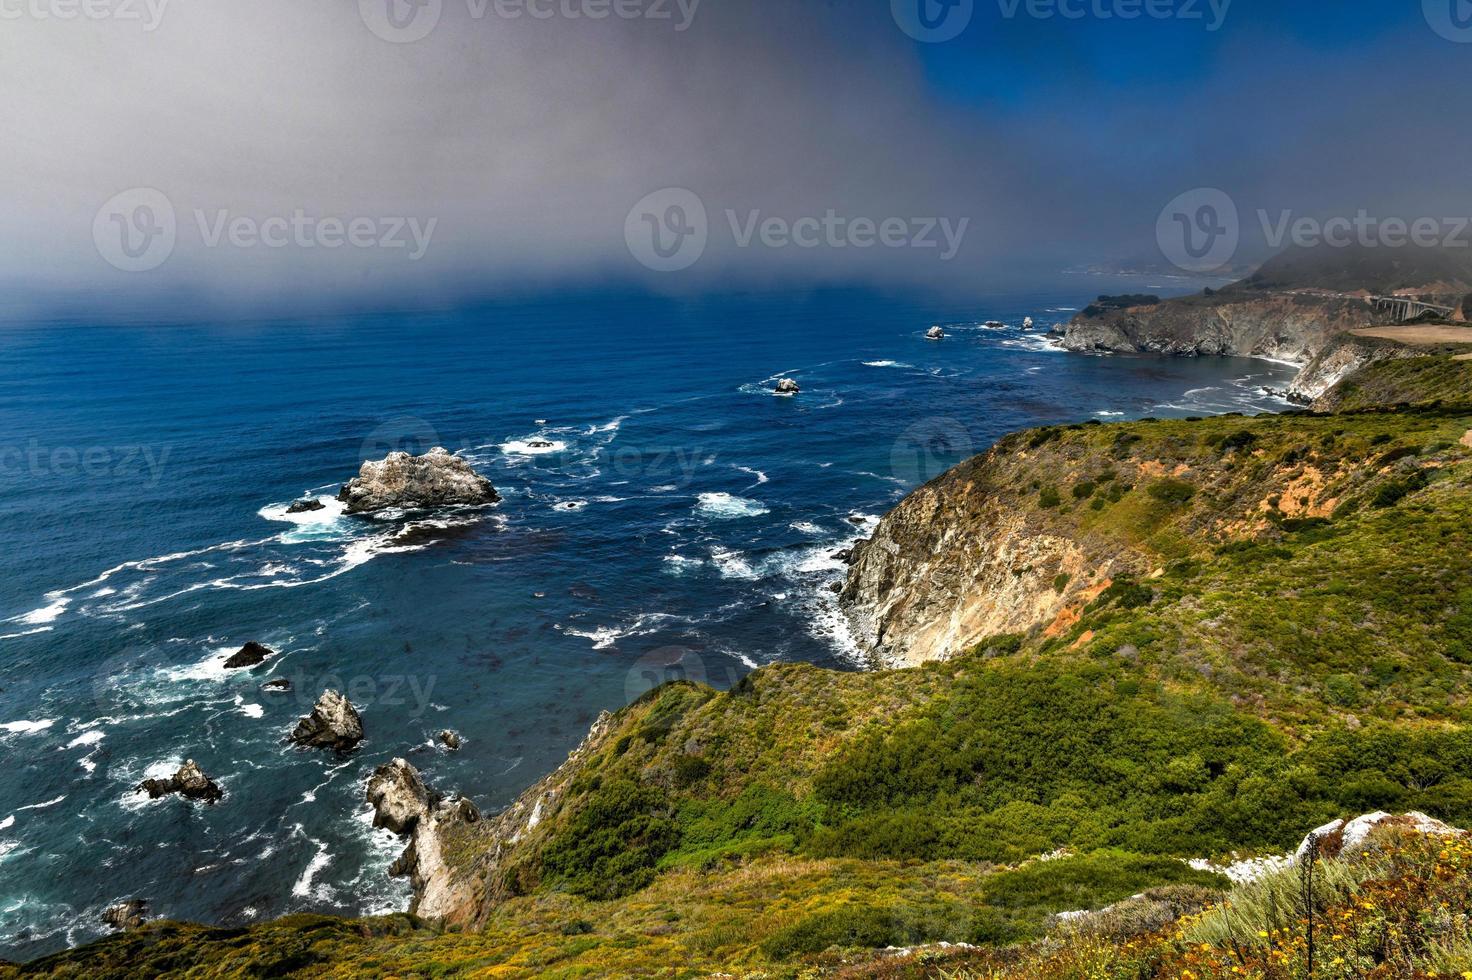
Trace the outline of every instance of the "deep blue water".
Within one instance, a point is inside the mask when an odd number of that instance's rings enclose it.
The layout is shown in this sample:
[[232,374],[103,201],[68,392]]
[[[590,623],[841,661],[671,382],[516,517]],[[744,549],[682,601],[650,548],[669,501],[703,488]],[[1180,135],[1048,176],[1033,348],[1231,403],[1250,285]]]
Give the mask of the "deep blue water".
[[[673,299],[600,294],[492,305],[470,311],[161,327],[53,324],[0,328],[0,958],[28,958],[97,936],[99,911],[121,897],[148,897],[156,914],[232,925],[303,909],[355,913],[404,908],[408,887],[385,876],[400,843],[369,826],[362,784],[375,764],[407,754],[441,790],[461,790],[492,812],[561,761],[600,710],[620,707],[665,677],[686,676],[726,687],[755,665],[781,660],[857,665],[828,586],[843,574],[832,554],[916,485],[1015,428],[1059,421],[1274,408],[1258,386],[1283,386],[1293,369],[1258,361],[1065,355],[1015,328],[1025,314],[1051,326],[1108,284],[1078,278],[1054,288],[961,303],[850,292]],[[437,444],[462,451],[506,496],[496,509],[413,518],[282,521],[284,505],[305,493],[329,495],[367,458]],[[325,686],[342,688],[362,708],[369,739],[350,759],[291,749],[282,738]],[[219,806],[140,801],[133,786],[194,757],[227,793]],[[249,639],[281,651],[269,665],[227,676],[221,659]],[[466,738],[457,755],[434,747],[432,734],[449,726]],[[766,390],[782,374],[803,384],[798,398],[776,398]],[[294,694],[261,694],[268,677],[293,679]],[[922,339],[935,322],[953,324],[944,343]],[[554,452],[526,453],[532,439],[554,442]]]

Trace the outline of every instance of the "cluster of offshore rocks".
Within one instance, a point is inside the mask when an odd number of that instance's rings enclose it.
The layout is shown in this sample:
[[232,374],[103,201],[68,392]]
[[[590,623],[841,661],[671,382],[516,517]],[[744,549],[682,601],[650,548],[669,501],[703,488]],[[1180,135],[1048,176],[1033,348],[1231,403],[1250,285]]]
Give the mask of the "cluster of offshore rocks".
[[[404,511],[493,504],[501,499],[489,480],[475,472],[468,462],[438,446],[419,457],[396,451],[380,461],[364,461],[357,476],[343,486],[338,496],[348,514],[368,514],[393,508]],[[456,798],[448,801],[428,791],[416,769],[400,758],[376,770],[369,782],[369,801],[375,806],[375,824],[414,839],[390,873],[411,876],[417,881],[432,873],[438,861],[437,829],[451,821],[478,821],[480,812],[467,800]],[[299,719],[285,739],[303,748],[326,749],[343,755],[354,751],[366,737],[363,721],[356,707],[340,691],[323,690],[310,712]],[[213,806],[224,798],[224,790],[190,758],[170,777],[145,779],[135,790],[156,800],[170,795]],[[103,912],[103,923],[115,929],[136,928],[147,920],[148,902],[135,898],[116,904]],[[274,649],[250,640],[222,664],[227,670],[251,670],[276,657]],[[447,751],[457,751],[463,743],[460,734],[446,728],[435,735]],[[321,500],[305,499],[291,504],[287,513],[305,513],[326,509]],[[290,680],[275,677],[260,686],[267,694],[292,691]]]

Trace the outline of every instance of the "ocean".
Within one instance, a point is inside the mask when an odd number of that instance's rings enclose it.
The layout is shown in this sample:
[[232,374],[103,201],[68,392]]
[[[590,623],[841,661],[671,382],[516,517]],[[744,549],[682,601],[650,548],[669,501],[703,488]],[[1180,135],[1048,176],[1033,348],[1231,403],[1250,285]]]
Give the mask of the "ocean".
[[[966,300],[848,290],[682,297],[606,292],[508,300],[461,310],[215,323],[40,323],[0,327],[0,958],[27,959],[101,935],[100,911],[124,897],[147,898],[153,915],[236,926],[302,909],[355,915],[405,909],[409,887],[385,874],[403,842],[372,827],[362,788],[373,766],[403,755],[442,791],[461,791],[492,813],[563,760],[601,710],[617,709],[661,681],[682,677],[727,687],[766,662],[801,660],[846,670],[862,667],[831,590],[845,569],[835,556],[911,489],[1017,428],[1060,422],[1274,410],[1294,368],[1260,360],[1090,356],[1060,352],[1041,332],[1102,292],[1141,291],[1141,283],[1066,276],[1050,286]],[[352,519],[334,509],[289,516],[285,507],[303,495],[330,498],[365,459],[440,445],[463,453],[505,496],[494,508]],[[362,711],[368,739],[352,757],[298,750],[283,738],[326,686],[345,691]],[[165,774],[192,757],[226,792],[214,807],[132,793],[143,778]],[[254,671],[224,671],[224,657],[252,639],[279,653]],[[460,732],[464,747],[452,754],[435,741],[442,728]],[[798,380],[800,396],[773,396],[778,377]],[[269,678],[291,679],[292,693],[263,693]],[[946,325],[945,341],[924,339],[931,324]]]

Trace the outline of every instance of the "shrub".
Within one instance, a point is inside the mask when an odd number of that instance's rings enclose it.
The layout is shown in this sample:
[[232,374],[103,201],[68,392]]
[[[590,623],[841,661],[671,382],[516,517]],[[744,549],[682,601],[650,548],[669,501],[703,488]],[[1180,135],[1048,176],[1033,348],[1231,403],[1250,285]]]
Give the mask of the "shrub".
[[547,877],[564,885],[569,891],[585,897],[601,899],[617,898],[643,887],[653,879],[656,862],[678,842],[674,823],[653,813],[663,801],[663,794],[625,778],[606,782],[583,799],[567,825],[549,841],[541,857]]
[[1072,494],[1075,499],[1082,500],[1093,496],[1097,488],[1095,483],[1088,481],[1084,481],[1075,485],[1072,489]]
[[1039,506],[1045,509],[1058,508],[1061,504],[1061,498],[1055,488],[1051,487],[1045,487],[1040,491],[1039,498]]
[[1181,505],[1192,499],[1196,491],[1192,485],[1184,481],[1167,478],[1154,483],[1147,489],[1150,496],[1155,499],[1171,505]]

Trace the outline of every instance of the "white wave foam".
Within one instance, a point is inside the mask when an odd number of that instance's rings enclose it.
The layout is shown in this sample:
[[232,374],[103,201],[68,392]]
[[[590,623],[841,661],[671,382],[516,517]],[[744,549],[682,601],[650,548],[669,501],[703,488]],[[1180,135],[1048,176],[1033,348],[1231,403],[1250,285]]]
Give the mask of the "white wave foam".
[[8,621],[16,622],[28,625],[39,625],[53,622],[65,612],[70,602],[70,598],[51,593],[46,597],[52,600],[49,604]]
[[1092,413],[1096,416],[1101,417],[1122,417],[1125,413],[1120,411],[1099,410]]
[[82,733],[65,746],[66,749],[88,746],[97,744],[105,738],[105,733],[100,730],[93,729]]
[[[326,890],[325,886],[314,891],[312,885],[314,879],[332,860],[328,845],[313,838],[307,837],[318,849],[292,888],[292,894],[297,897],[323,897],[322,892]],[[299,824],[295,827],[306,837],[303,827]]]
[[615,418],[609,422],[602,425],[596,425],[590,428],[589,435],[603,434],[608,433],[617,433],[623,424],[630,416],[624,415]]
[[0,640],[5,640],[16,639],[27,636],[53,631],[53,627],[49,626],[44,626],[33,629],[14,633],[0,634]]
[[253,703],[241,705],[239,711],[248,718],[258,719],[263,717],[264,710],[262,705]]
[[735,466],[735,469],[751,476],[755,479],[755,483],[751,486],[758,486],[768,483],[770,479],[767,474],[760,470],[744,466]]
[[11,815],[0,821],[0,830],[7,830],[15,824],[15,817]]
[[55,725],[56,718],[36,721],[19,721],[0,723],[0,731],[12,734],[31,734],[43,731]]
[[793,529],[806,534],[820,534],[824,533],[823,529],[817,525],[811,522],[800,521],[788,525]]
[[667,570],[670,574],[682,575],[705,564],[703,560],[676,554],[665,555],[663,561],[669,566]]
[[58,805],[66,799],[65,794],[48,801],[41,803],[18,807],[16,808],[16,812],[28,810],[35,810],[46,809]]
[[645,635],[655,632],[661,623],[678,618],[672,614],[662,613],[645,613],[636,617],[632,623],[622,627],[612,627],[600,626],[595,629],[586,631],[567,627],[562,628],[564,633],[593,641],[593,649],[598,650],[611,648],[621,639]]
[[703,493],[698,496],[695,508],[696,512],[711,518],[725,520],[747,518],[764,515],[769,512],[767,507],[759,501],[749,499],[722,492]]
[[914,366],[904,362],[884,359],[886,360],[865,361],[861,363],[865,366],[876,368],[910,368]]
[[295,513],[288,512],[293,503],[275,504],[268,505],[258,510],[258,516],[268,520],[287,522],[302,526],[330,524],[335,522],[346,513],[346,504],[334,497],[325,495],[314,498],[323,505],[322,509]]
[[512,456],[535,456],[559,453],[567,450],[567,443],[563,441],[546,439],[535,436],[530,436],[520,439],[514,439],[498,446],[504,454]]
[[755,580],[760,577],[756,571],[740,552],[717,548],[712,548],[711,553],[711,559],[718,569],[722,577],[740,580]]

